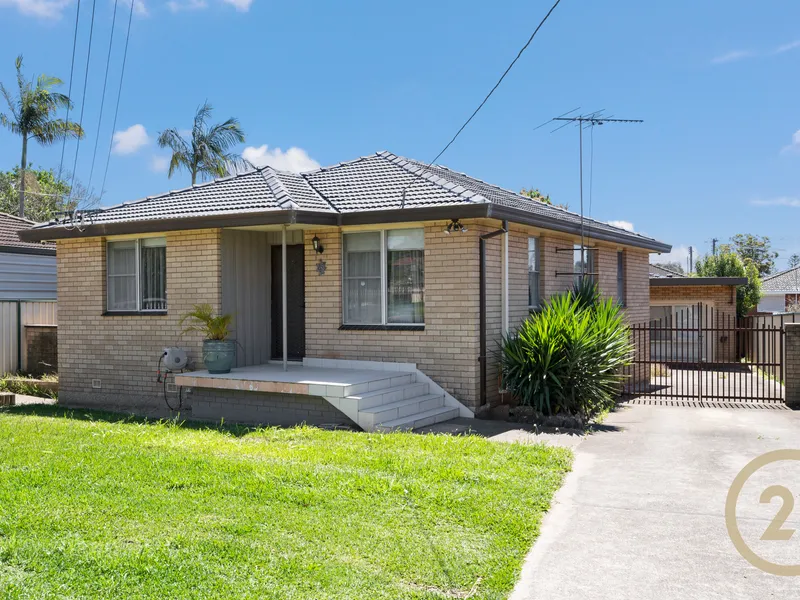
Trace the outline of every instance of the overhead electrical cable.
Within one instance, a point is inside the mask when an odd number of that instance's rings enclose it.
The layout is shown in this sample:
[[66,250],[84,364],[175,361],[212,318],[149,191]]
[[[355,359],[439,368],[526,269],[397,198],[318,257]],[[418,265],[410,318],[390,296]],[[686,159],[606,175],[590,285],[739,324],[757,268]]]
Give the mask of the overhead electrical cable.
[[[73,80],[74,66],[76,51],[78,27],[80,11],[80,0],[78,0],[77,5],[74,30],[73,39],[73,43],[71,64],[68,88],[68,96],[70,99],[70,104],[67,105],[65,122],[69,120],[69,115]],[[62,144],[61,155],[58,173],[58,180],[60,180],[62,173],[66,142],[66,135],[62,140]]]
[[91,190],[91,186],[97,153],[99,143],[104,107],[109,71],[114,36],[115,24],[118,0],[115,0],[112,18],[111,31],[108,49],[106,66],[98,121],[97,130],[91,165],[90,172],[87,184],[87,190]]
[[134,8],[135,0],[131,0],[130,10],[122,61],[120,77],[114,115],[111,132],[111,139],[109,146],[100,193],[100,202],[105,192],[105,187],[112,148],[113,148],[113,139],[116,128],[118,114],[124,76],[131,29],[132,17]]
[[[489,92],[478,106],[450,140],[426,167],[426,169],[431,167],[450,147],[483,107],[487,102],[531,43],[541,28],[559,4],[561,0],[557,0],[542,19],[529,38]],[[404,188],[402,192],[402,200],[401,205],[405,203],[405,196],[408,189],[416,180]]]
[[[94,20],[96,4],[96,0],[93,0],[92,9],[86,65],[80,115],[79,122],[79,126],[82,130],[82,125],[85,107],[85,103],[88,79],[90,68],[90,62]],[[70,188],[70,200],[72,196],[72,189],[74,186],[81,138],[79,136],[77,140],[75,156],[73,166],[72,178]]]

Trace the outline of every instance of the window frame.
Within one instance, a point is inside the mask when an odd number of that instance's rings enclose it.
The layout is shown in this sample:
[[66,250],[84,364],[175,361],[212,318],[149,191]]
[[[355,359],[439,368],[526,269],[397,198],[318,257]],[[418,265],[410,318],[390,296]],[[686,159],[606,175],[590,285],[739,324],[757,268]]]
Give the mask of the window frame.
[[[593,284],[597,286],[599,277],[597,274],[597,259],[596,252],[598,251],[596,247],[590,249],[590,246],[584,243],[584,256],[586,265],[585,267],[586,271],[585,278]],[[575,271],[575,265],[585,262],[581,260],[581,242],[573,243],[573,250],[572,254],[573,260],[573,285],[577,285],[584,277],[579,271]],[[575,258],[577,254],[577,259]]]
[[[105,266],[106,276],[106,288],[105,313],[114,315],[125,314],[167,314],[169,305],[167,297],[167,281],[166,264],[165,266],[164,283],[165,303],[167,308],[159,309],[146,309],[142,308],[142,279],[141,260],[142,240],[147,239],[163,239],[166,254],[167,243],[166,236],[149,236],[132,239],[128,238],[118,239],[106,239],[106,246]],[[133,241],[135,245],[135,273],[134,273],[136,293],[136,309],[116,309],[110,307],[110,278],[113,277],[109,272],[109,264],[110,248],[112,244]]]
[[[424,308],[424,288],[423,291],[423,321],[416,323],[387,322],[388,312],[388,235],[388,231],[411,231],[415,230],[422,231],[423,236],[422,257],[424,266],[425,256],[425,227],[398,227],[397,228],[342,231],[341,250],[341,259],[342,263],[341,276],[341,299],[342,303],[341,316],[341,327],[345,329],[397,329],[424,328],[425,323]],[[359,233],[380,233],[380,247],[381,311],[381,323],[351,323],[346,320],[346,278],[345,274],[346,256],[346,248],[344,236]]]
[[[542,307],[541,270],[541,248],[540,237],[536,236],[528,236],[527,262],[528,284],[528,310],[537,310]],[[530,274],[535,271],[537,278],[537,288],[538,296],[535,304],[531,304]],[[535,242],[535,262],[534,266],[535,270],[531,272],[530,257],[530,248],[531,240]]]
[[620,305],[624,307],[627,306],[626,297],[626,261],[627,257],[624,250],[617,250],[617,299]]

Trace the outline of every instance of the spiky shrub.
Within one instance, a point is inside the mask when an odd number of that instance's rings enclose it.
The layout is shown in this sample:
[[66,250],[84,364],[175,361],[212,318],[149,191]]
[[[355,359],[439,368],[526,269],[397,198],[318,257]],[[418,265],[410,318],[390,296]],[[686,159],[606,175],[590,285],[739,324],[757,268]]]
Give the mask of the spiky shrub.
[[623,383],[623,368],[631,363],[633,349],[628,328],[624,322],[621,307],[611,300],[601,301],[595,296],[591,302],[587,302],[587,295],[574,292],[553,297],[540,313],[530,316],[516,331],[503,340],[501,350],[501,368],[504,386],[522,403],[548,415],[566,413],[589,418],[613,406]]
[[222,341],[227,339],[230,333],[229,329],[232,321],[232,315],[228,314],[220,315],[215,315],[210,304],[194,305],[192,311],[183,315],[178,323],[183,328],[182,335],[192,332],[200,332],[209,340]]

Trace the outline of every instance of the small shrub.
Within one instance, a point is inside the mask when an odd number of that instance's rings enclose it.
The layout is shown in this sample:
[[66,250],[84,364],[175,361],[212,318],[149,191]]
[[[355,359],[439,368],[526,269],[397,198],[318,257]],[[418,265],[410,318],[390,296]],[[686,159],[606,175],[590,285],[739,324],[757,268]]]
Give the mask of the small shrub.
[[633,348],[627,326],[624,322],[621,308],[611,300],[600,301],[595,289],[592,293],[582,286],[571,293],[553,297],[540,313],[532,315],[512,334],[503,340],[501,351],[501,370],[505,387],[524,405],[530,406],[547,415],[562,413],[577,414],[589,418],[613,407],[624,379],[623,368],[631,363]]
[[[7,374],[0,377],[0,392],[8,392],[16,394],[46,398],[57,399],[57,392],[47,387],[41,386],[37,384],[37,380]],[[48,375],[42,377],[39,381],[46,382],[58,382],[57,375]]]

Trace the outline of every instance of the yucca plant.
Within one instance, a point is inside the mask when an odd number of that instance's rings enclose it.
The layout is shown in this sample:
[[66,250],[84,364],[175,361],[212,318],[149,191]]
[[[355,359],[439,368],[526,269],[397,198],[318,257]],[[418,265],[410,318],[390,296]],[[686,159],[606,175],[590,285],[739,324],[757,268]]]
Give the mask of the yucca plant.
[[[183,328],[182,335],[193,332],[201,332],[207,340],[222,341],[227,339],[230,333],[230,327],[233,318],[231,314],[214,315],[214,311],[210,304],[194,305],[192,311],[183,315],[178,323]],[[188,320],[189,324],[185,324]]]
[[587,285],[568,293],[553,297],[539,313],[531,316],[512,334],[503,340],[501,350],[501,369],[504,385],[522,404],[548,415],[559,413],[579,414],[587,418],[613,406],[623,381],[622,368],[630,363],[633,351],[628,329],[624,322],[621,308],[611,300],[601,301],[594,286]]

